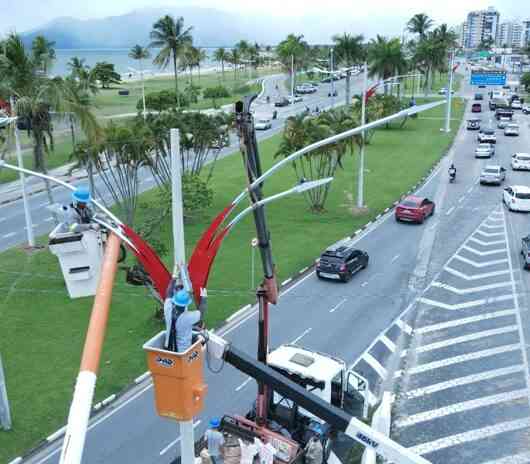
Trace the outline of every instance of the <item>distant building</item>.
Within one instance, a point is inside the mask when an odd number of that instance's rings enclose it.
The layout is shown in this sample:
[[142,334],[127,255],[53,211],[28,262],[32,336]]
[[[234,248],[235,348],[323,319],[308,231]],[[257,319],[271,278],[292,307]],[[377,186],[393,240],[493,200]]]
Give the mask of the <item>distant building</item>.
[[529,19],[522,22],[522,43],[523,47],[525,47],[530,46],[530,19]]
[[505,48],[521,48],[524,44],[524,28],[522,23],[517,21],[509,21],[501,23],[498,29],[497,40],[496,42],[498,47]]
[[465,43],[465,35],[467,28],[467,24],[468,23],[464,22],[454,27],[453,30],[456,35],[457,39],[457,43],[460,48],[463,48]]
[[493,7],[490,7],[486,10],[473,11],[468,13],[464,36],[464,47],[468,49],[473,49],[478,47],[481,42],[490,42],[494,45],[497,41],[499,26],[500,13]]

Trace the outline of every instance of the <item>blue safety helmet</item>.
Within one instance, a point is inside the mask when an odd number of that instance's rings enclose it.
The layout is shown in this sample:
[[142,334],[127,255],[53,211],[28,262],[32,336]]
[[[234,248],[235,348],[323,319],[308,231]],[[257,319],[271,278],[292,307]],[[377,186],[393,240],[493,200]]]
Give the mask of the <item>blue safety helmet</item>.
[[218,418],[212,418],[210,421],[209,426],[210,424],[210,428],[219,428],[220,424],[220,419]]
[[91,197],[90,193],[87,189],[83,188],[77,188],[72,194],[72,200],[77,203],[86,203],[86,204],[90,203],[91,199]]
[[172,298],[172,303],[177,306],[183,307],[187,307],[192,302],[191,298],[186,290],[180,290],[174,294]]

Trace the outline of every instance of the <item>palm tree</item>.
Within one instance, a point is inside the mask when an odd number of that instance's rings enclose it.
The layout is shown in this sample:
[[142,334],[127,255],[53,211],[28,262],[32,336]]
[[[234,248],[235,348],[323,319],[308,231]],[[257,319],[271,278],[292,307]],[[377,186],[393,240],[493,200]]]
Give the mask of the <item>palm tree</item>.
[[238,49],[235,48],[230,52],[229,56],[229,60],[232,65],[233,63],[234,69],[234,81],[238,80],[237,79],[237,71],[240,63],[241,57],[241,55]]
[[[342,35],[336,35],[332,37],[332,39],[335,45],[334,50],[337,63],[344,65],[349,68],[363,60],[365,54],[365,50],[363,46],[364,36],[360,35],[353,36],[349,34],[345,33]],[[350,92],[350,80],[351,74],[348,68],[346,82],[346,101],[349,106],[351,101]]]
[[238,50],[240,57],[240,61],[244,59],[245,65],[245,69],[246,71],[247,64],[245,60],[249,59],[248,58],[249,51],[250,47],[250,44],[245,40],[240,40],[235,46],[234,48]]
[[82,72],[88,70],[89,66],[85,64],[86,60],[83,58],[79,58],[75,56],[70,59],[70,60],[67,64],[67,66],[70,70],[70,75],[74,78],[78,78]]
[[229,54],[226,50],[225,48],[221,47],[216,50],[214,54],[214,59],[221,64],[222,74],[222,78],[224,82],[224,65],[226,61],[229,61]]
[[144,120],[146,117],[146,112],[145,91],[145,87],[143,69],[143,60],[150,58],[150,53],[147,48],[137,44],[133,47],[131,49],[129,53],[129,57],[139,62],[140,73],[142,85],[143,114]]
[[197,63],[198,74],[199,84],[200,86],[200,82],[201,74],[200,76],[201,63],[207,60],[208,56],[206,50],[202,48],[198,47],[197,46],[197,51],[196,55]]
[[[90,101],[87,93],[80,90],[73,79],[66,80],[58,77],[51,79],[42,73],[42,61],[36,55],[34,51],[28,53],[19,35],[10,34],[5,42],[5,54],[0,55],[0,98],[15,98],[15,110],[19,120],[24,121],[33,140],[33,154],[34,168],[43,173],[47,172],[47,164],[45,155],[53,151],[53,136],[52,113],[73,114],[90,141],[99,139],[100,129],[94,116],[90,109]],[[49,183],[45,182],[49,202],[53,205],[53,197]]]
[[38,35],[40,36],[36,36],[32,43],[32,47],[33,59],[36,64],[46,76],[54,60],[56,59],[56,55],[54,47],[56,42],[48,41],[44,36]]
[[[372,39],[369,45],[368,50],[369,73],[370,77],[377,76],[383,80],[385,80],[397,74],[406,69],[406,62],[401,42],[399,38],[388,39],[378,34],[376,39]],[[385,85],[385,95],[387,92],[389,86]]]
[[276,50],[280,61],[281,61],[284,67],[288,69],[290,75],[292,88],[295,84],[296,69],[300,66],[301,67],[306,60],[306,56],[309,50],[309,46],[306,41],[303,40],[304,35],[299,35],[289,34],[286,39],[285,39],[279,43]]
[[151,40],[150,47],[161,48],[153,62],[157,65],[164,68],[172,61],[173,65],[177,103],[177,107],[180,107],[180,100],[178,88],[178,63],[187,45],[192,44],[192,38],[191,33],[192,27],[184,28],[184,17],[180,17],[175,20],[172,16],[166,15],[158,20],[153,26],[150,36]]
[[433,20],[429,18],[429,16],[423,13],[420,13],[415,15],[409,20],[407,24],[407,28],[409,32],[419,34],[420,39],[424,37],[427,32],[433,25]]

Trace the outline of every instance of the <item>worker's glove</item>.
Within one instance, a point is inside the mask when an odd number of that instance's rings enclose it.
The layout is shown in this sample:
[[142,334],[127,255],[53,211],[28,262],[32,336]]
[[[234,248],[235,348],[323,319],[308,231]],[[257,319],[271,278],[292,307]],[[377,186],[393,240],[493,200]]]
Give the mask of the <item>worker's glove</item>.
[[207,297],[207,289],[205,288],[201,288],[200,291],[200,295],[202,300],[203,298],[206,299]]

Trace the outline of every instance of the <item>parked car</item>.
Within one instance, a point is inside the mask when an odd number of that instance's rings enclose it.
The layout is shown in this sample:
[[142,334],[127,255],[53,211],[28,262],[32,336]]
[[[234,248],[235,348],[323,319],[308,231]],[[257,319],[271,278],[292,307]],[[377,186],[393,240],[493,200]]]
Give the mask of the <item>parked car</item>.
[[530,170],[530,154],[528,153],[516,153],[512,155],[511,164],[512,170]]
[[259,119],[254,125],[255,129],[258,130],[267,130],[273,127],[272,126],[271,120],[267,119]]
[[274,106],[277,107],[283,107],[288,106],[290,102],[289,101],[287,98],[284,97],[274,103]]
[[481,143],[488,143],[493,144],[497,142],[496,135],[494,129],[490,128],[485,128],[480,131],[477,137],[478,142]]
[[513,100],[511,104],[511,108],[515,110],[521,110],[522,108],[522,103],[518,100]]
[[503,201],[510,211],[517,211],[530,212],[530,188],[526,186],[520,186],[510,186],[504,189],[503,196]]
[[529,268],[530,270],[530,235],[527,236],[522,238],[521,249],[521,253],[523,257],[523,268],[528,270]]
[[400,202],[396,208],[395,213],[395,217],[397,221],[402,221],[423,223],[426,218],[433,215],[435,210],[435,204],[427,198],[409,195]]
[[525,114],[530,114],[530,105],[526,104],[522,107],[522,113]]
[[477,101],[480,101],[484,99],[484,97],[482,93],[477,93],[474,95],[474,99]]
[[316,267],[316,274],[318,278],[340,280],[344,282],[351,280],[352,276],[359,271],[367,267],[369,260],[368,254],[364,251],[346,245],[342,245],[336,248],[329,248],[321,255]]
[[499,118],[499,122],[497,123],[497,127],[500,129],[506,129],[506,126],[512,122],[513,121],[509,118]]
[[507,136],[519,136],[519,126],[520,125],[511,123],[507,125],[504,130],[504,135]]
[[475,152],[475,158],[488,158],[492,157],[495,153],[495,150],[494,145],[487,143],[481,143],[476,147]]
[[468,119],[467,124],[467,130],[480,130],[480,124],[481,120],[479,119]]
[[475,103],[473,104],[471,109],[472,113],[477,113],[482,112],[482,105],[479,103]]
[[487,165],[482,171],[479,179],[481,185],[488,184],[493,184],[500,185],[505,180],[506,172],[505,168],[495,165]]

